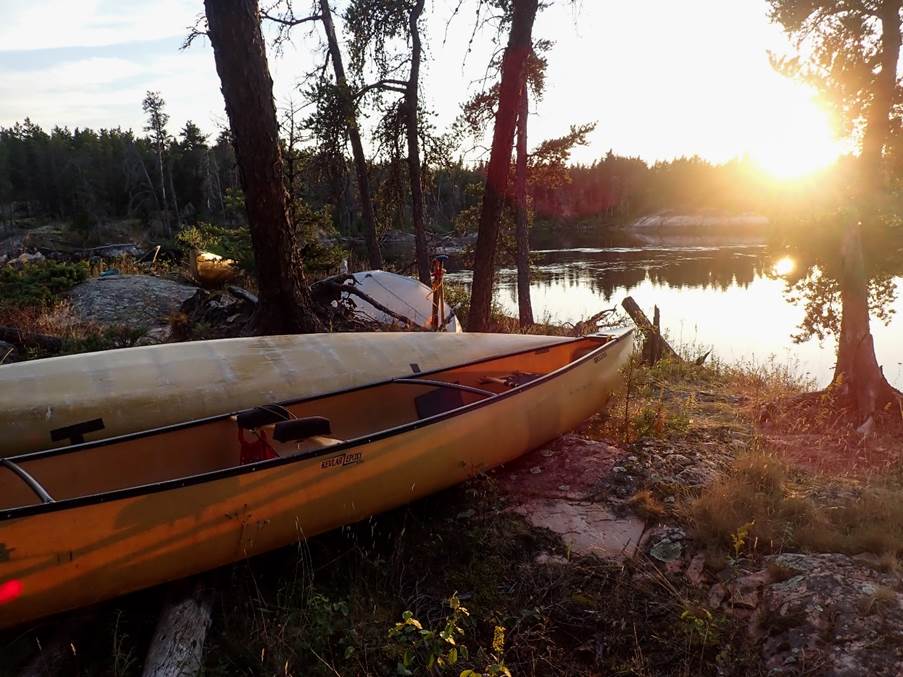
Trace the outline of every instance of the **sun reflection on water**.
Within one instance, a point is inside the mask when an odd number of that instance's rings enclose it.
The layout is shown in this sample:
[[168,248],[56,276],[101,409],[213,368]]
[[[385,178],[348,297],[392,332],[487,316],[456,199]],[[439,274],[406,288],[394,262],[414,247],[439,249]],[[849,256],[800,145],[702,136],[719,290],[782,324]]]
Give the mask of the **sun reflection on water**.
[[776,261],[773,265],[772,268],[773,273],[777,276],[786,276],[793,272],[796,268],[796,262],[791,256],[784,256]]

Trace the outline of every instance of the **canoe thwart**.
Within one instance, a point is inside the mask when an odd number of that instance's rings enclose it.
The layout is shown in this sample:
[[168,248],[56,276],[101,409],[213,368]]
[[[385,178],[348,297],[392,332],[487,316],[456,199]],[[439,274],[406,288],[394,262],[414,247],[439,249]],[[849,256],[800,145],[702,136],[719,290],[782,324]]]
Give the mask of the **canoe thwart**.
[[316,416],[310,416],[276,423],[273,432],[273,439],[279,442],[286,442],[299,441],[311,437],[331,435],[332,430],[330,420],[324,417]]
[[54,500],[42,485],[30,474],[18,465],[5,458],[0,458],[0,465],[4,466],[19,477],[40,499],[44,503],[53,503]]
[[488,397],[493,397],[498,394],[491,391],[455,383],[428,379],[408,378],[393,379],[393,383],[431,386],[458,390]]

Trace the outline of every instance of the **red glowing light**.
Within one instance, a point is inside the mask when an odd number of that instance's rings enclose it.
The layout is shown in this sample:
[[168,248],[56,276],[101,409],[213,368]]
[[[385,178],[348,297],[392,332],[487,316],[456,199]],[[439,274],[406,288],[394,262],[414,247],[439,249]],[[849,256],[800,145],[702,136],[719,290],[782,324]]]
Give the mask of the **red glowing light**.
[[14,601],[17,598],[22,594],[23,588],[21,581],[17,580],[11,580],[4,583],[0,584],[0,605]]

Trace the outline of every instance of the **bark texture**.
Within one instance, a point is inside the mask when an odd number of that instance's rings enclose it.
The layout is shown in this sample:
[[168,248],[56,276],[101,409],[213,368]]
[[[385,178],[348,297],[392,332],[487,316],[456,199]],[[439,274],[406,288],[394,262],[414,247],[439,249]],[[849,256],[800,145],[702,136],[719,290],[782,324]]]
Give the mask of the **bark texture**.
[[220,78],[243,190],[257,269],[259,304],[255,322],[257,334],[271,334],[316,331],[322,327],[312,311],[312,300],[304,279],[297,239],[288,214],[288,198],[283,180],[283,164],[278,135],[278,128],[264,41],[261,33],[258,2],[254,0],[205,0],[208,34],[213,47],[217,71]]
[[361,214],[364,225],[370,268],[375,269],[382,269],[383,261],[379,245],[370,187],[367,163],[358,126],[354,100],[348,85],[342,56],[337,37],[328,0],[319,0],[321,17],[326,35],[329,55],[334,71],[340,104],[344,115],[346,127],[351,144],[358,189],[361,203]]
[[197,582],[192,589],[186,589],[186,584],[174,583],[170,590],[170,596],[161,613],[143,668],[142,677],[193,677],[201,673],[205,641],[211,622],[212,595]]
[[511,29],[503,60],[498,109],[496,115],[490,157],[488,164],[476,246],[470,308],[467,327],[469,331],[485,331],[488,327],[493,287],[495,259],[501,213],[507,193],[513,142],[521,89],[524,84],[528,56],[532,48],[532,29],[538,6],[538,0],[514,0]]
[[419,81],[422,47],[418,24],[426,0],[416,0],[409,16],[409,27],[412,44],[410,73],[406,88],[404,104],[405,110],[407,146],[408,155],[407,160],[411,195],[412,219],[414,229],[416,258],[419,280],[429,286],[431,281],[429,256],[426,237],[421,163],[420,158],[418,113],[419,103]]
[[528,327],[534,323],[530,292],[530,263],[529,226],[527,206],[527,131],[529,107],[529,97],[526,81],[521,91],[517,128],[517,149],[515,177],[516,231],[517,292],[519,311],[519,323],[521,327]]

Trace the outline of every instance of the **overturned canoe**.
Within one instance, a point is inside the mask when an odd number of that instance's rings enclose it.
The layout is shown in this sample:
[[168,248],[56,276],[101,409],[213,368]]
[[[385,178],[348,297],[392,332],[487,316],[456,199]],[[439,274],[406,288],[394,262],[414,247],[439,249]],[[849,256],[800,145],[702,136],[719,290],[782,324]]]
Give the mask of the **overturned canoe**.
[[[433,290],[428,286],[413,278],[382,270],[373,270],[354,273],[342,283],[348,287],[352,287],[365,294],[376,302],[425,329],[432,330]],[[350,306],[356,316],[385,325],[402,326],[398,319],[386,313],[359,296],[346,291],[342,296],[342,301]],[[462,329],[454,310],[446,307],[444,317],[441,321],[443,331],[461,333]]]
[[127,436],[0,459],[0,627],[6,627],[217,567],[362,519],[449,486],[516,457],[570,430],[605,404],[633,347],[629,331],[615,335],[586,337],[416,375],[404,370],[398,378],[333,394],[270,405]]
[[67,356],[0,366],[0,456],[49,448],[72,442],[100,439],[250,407],[260,403],[306,397],[373,383],[397,376],[445,368],[462,363],[567,341],[562,337],[480,334],[444,334],[418,332],[323,334],[231,339],[150,346]]

